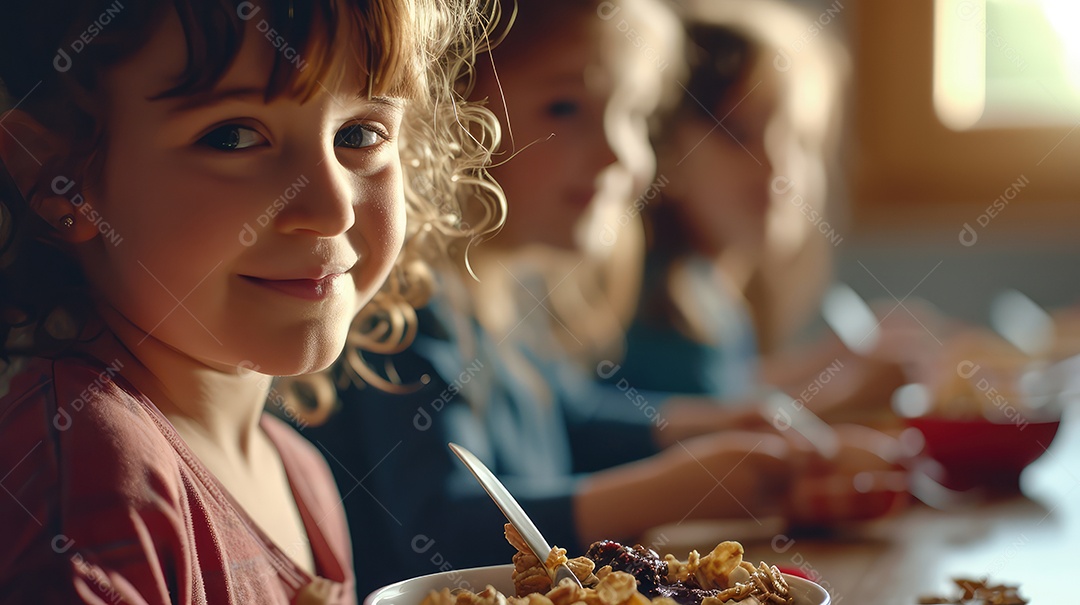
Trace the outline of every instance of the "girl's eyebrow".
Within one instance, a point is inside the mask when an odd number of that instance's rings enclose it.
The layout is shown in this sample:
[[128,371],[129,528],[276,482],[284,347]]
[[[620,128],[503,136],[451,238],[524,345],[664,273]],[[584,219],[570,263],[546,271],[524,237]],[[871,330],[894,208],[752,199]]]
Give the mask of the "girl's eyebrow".
[[364,93],[359,93],[353,100],[368,103],[373,103],[388,106],[394,109],[402,109],[405,107],[406,103],[403,98],[391,96],[369,96]]
[[[172,115],[206,107],[232,100],[243,100],[255,103],[265,103],[266,90],[262,87],[244,86],[209,91],[188,96],[167,111]],[[387,96],[368,96],[363,92],[354,97],[354,102],[373,103],[390,107],[399,110],[404,108],[405,100],[399,97]]]

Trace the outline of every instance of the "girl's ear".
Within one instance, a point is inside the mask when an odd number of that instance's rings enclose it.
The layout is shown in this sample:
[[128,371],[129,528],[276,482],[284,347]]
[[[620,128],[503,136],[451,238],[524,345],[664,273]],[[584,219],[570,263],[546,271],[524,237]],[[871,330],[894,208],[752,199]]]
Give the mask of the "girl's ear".
[[61,140],[25,111],[15,109],[0,115],[0,161],[9,174],[20,193],[32,209],[57,230],[58,237],[71,243],[79,243],[93,238],[98,232],[96,226],[84,217],[90,209],[81,197],[76,197],[77,192],[69,192],[74,183],[65,176],[50,174],[47,167],[56,165],[56,161],[64,152],[65,146]]

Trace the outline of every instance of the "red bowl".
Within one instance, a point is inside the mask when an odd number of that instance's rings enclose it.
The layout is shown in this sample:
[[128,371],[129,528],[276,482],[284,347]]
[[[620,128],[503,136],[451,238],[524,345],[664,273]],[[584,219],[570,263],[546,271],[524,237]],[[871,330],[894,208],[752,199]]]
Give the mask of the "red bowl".
[[947,487],[960,490],[981,487],[998,490],[1015,491],[1019,489],[1019,478],[1023,469],[1040,457],[1050,445],[1058,430],[1060,421],[1028,422],[1022,419],[1008,423],[996,423],[983,419],[958,419],[928,416],[905,419],[907,423],[921,432],[925,441],[923,454],[936,461],[943,467],[945,475],[940,482]]

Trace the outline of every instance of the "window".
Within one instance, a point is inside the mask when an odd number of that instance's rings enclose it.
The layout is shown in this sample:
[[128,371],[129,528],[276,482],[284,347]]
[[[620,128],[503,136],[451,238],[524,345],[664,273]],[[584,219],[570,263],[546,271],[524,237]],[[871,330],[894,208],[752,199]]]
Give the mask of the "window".
[[1080,119],[1080,40],[1074,31],[1080,22],[1080,4],[1073,0],[935,0],[934,69],[934,104],[938,116],[946,126],[956,130],[992,127],[1018,127],[1071,124]]
[[[1029,230],[1050,235],[1053,230],[1073,239],[1080,224],[1080,108],[1079,77],[1080,3],[1076,0],[860,0],[852,3],[850,38],[854,63],[853,85],[852,150],[848,163],[854,225],[871,231],[935,226],[960,230],[966,224],[978,229]],[[983,227],[976,221],[989,211],[994,219]]]

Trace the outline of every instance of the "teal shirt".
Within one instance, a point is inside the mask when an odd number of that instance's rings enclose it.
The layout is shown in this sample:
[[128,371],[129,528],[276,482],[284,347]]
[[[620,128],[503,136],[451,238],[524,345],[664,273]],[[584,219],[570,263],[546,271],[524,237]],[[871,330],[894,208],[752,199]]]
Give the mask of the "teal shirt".
[[[712,327],[707,343],[698,342],[671,328],[659,328],[640,309],[626,335],[626,351],[617,375],[640,389],[709,396],[729,401],[752,395],[758,387],[757,350],[756,339],[750,315],[741,298],[722,280],[715,277],[712,265],[704,259],[693,259],[688,266],[691,278],[689,284],[695,299],[703,306]],[[662,277],[650,266],[643,291],[647,293],[658,286]]]

